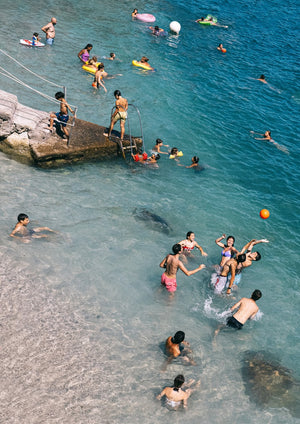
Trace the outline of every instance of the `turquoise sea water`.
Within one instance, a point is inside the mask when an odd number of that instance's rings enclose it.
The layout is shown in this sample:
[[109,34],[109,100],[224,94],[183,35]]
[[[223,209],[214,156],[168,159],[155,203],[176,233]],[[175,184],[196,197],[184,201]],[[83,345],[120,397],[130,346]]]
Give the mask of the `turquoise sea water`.
[[[147,152],[158,137],[183,151],[182,164],[187,165],[195,154],[206,169],[199,174],[180,166],[163,154],[157,171],[126,164],[122,159],[45,171],[26,166],[0,154],[1,198],[0,243],[1,265],[1,421],[9,423],[158,423],[186,421],[190,423],[299,423],[288,408],[268,406],[261,408],[249,399],[241,374],[242,358],[246,350],[270,352],[299,379],[299,261],[297,237],[299,232],[299,107],[300,101],[298,31],[295,24],[296,2],[202,2],[165,1],[157,2],[65,2],[59,6],[54,1],[5,3],[1,0],[1,49],[38,74],[67,87],[68,101],[78,107],[78,117],[107,126],[115,89],[140,109]],[[267,238],[271,243],[257,246],[263,259],[245,271],[236,297],[248,296],[258,287],[264,294],[258,305],[263,313],[258,321],[247,323],[241,332],[220,334],[216,347],[212,347],[212,336],[221,312],[234,303],[233,298],[215,298],[209,285],[213,266],[220,261],[220,250],[213,241],[223,233],[235,235],[238,249],[252,238]],[[158,265],[174,243],[183,239],[190,229],[208,254],[206,259],[196,253],[188,268],[205,263],[207,268],[190,278],[178,273],[178,289],[172,303],[160,286],[161,270]],[[191,396],[187,411],[169,412],[154,397],[180,373],[202,381],[201,389]],[[122,75],[106,82],[107,94],[91,89],[92,77],[81,69],[77,54],[88,42],[94,45],[92,52],[101,57],[113,50],[122,62],[105,62],[108,73]],[[193,349],[197,366],[191,368],[174,362],[164,374],[159,371],[164,359],[161,343],[177,330],[183,330]],[[46,241],[36,240],[29,244],[18,243],[8,236],[20,212],[28,213],[34,225],[46,225],[61,233]],[[141,12],[154,13],[160,27],[167,29],[170,21],[178,20],[182,27],[180,35],[157,39],[149,34],[145,23],[131,21],[130,14],[135,6]],[[58,18],[55,46],[32,50],[18,44],[19,38],[28,38],[53,16]],[[17,95],[22,104],[50,112],[55,105],[32,91],[0,75],[0,88]],[[29,74],[1,53],[1,65],[41,92],[53,95],[56,89]],[[165,219],[173,230],[167,236],[149,223],[135,220],[134,208],[145,208]],[[249,130],[262,131],[271,130],[275,141],[288,149],[289,155],[268,143],[252,140]],[[211,12],[227,28],[203,27],[193,21]],[[156,72],[148,74],[132,66],[131,61],[147,54]],[[258,217],[261,208],[267,208],[271,215],[267,221]],[[228,53],[222,54],[215,47],[222,42]],[[255,80],[264,73],[269,85]],[[132,114],[133,129],[138,132],[136,117]]]

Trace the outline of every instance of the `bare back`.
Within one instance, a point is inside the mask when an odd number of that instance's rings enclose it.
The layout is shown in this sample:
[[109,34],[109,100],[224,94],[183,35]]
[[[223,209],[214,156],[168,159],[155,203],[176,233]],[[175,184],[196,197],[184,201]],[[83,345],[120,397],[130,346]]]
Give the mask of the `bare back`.
[[234,318],[238,320],[241,324],[244,324],[248,319],[252,319],[257,313],[259,309],[256,303],[253,299],[246,298],[242,298],[240,301],[231,308],[233,310],[239,307],[238,311],[233,315]]
[[[124,97],[119,97],[116,101],[116,107],[120,112],[125,111],[127,111],[128,107],[128,103],[127,99],[123,98]],[[119,106],[121,107],[118,107]]]
[[167,276],[171,278],[175,278],[179,267],[180,267],[181,263],[181,261],[176,256],[172,255],[168,255],[166,259],[166,269],[165,273]]

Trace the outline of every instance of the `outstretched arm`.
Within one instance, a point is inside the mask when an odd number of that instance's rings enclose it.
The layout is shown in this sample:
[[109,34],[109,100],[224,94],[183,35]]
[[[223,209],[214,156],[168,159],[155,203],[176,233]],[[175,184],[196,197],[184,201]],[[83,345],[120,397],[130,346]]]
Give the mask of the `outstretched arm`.
[[187,276],[190,276],[196,273],[202,269],[206,267],[204,266],[206,265],[202,264],[197,268],[193,270],[189,271],[187,270],[181,261],[179,261],[179,267],[183,273],[184,272]]
[[246,251],[251,251],[253,247],[257,244],[262,243],[268,243],[270,242],[266,239],[256,240],[257,239],[252,239],[250,242],[245,245],[240,253],[244,253]]
[[202,255],[203,256],[207,256],[207,255],[206,251],[205,253],[202,247],[196,242],[195,241],[195,246],[199,249]]

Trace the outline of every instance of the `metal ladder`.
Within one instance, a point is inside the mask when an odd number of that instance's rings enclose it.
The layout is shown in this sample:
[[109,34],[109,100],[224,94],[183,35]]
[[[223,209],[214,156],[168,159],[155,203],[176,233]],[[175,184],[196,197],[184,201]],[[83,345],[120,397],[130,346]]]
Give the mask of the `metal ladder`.
[[[118,137],[110,135],[109,140],[117,143],[121,152],[122,152],[123,158],[126,159],[126,152],[130,150],[130,153],[133,153],[133,151],[137,152],[138,150],[134,137],[133,139],[131,133],[130,121],[128,115],[126,121],[128,125],[129,136],[130,144],[129,146],[124,146],[122,140]],[[140,114],[139,110],[136,106],[132,104],[128,104],[128,108],[131,107],[136,111],[138,115],[141,133],[142,145],[143,151],[144,149],[144,140],[142,126]],[[116,108],[116,106],[114,106],[111,111],[111,118]],[[118,108],[126,109],[120,105],[119,104]]]

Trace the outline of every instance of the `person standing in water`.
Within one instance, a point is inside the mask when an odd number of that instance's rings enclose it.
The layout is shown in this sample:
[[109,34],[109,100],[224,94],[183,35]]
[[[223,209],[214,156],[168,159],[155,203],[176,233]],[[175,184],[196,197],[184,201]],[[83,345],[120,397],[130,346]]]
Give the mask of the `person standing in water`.
[[256,305],[256,301],[262,297],[262,294],[260,290],[257,289],[252,293],[251,298],[243,298],[230,308],[231,313],[232,312],[237,309],[238,309],[236,313],[231,316],[232,317],[227,318],[226,325],[223,324],[216,329],[214,334],[215,338],[221,330],[227,326],[238,330],[242,329],[246,321],[250,319],[254,319],[254,318],[259,310],[258,306]]
[[161,276],[161,284],[165,286],[168,292],[173,295],[177,288],[176,274],[179,268],[186,276],[190,276],[205,268],[205,265],[203,264],[193,270],[188,271],[183,264],[179,259],[179,256],[182,251],[182,247],[179,243],[172,246],[173,254],[167,255],[161,262],[159,267],[167,269]]
[[90,57],[90,54],[89,54],[93,47],[93,45],[91,44],[87,44],[77,55],[80,60],[85,64],[89,61]]
[[[186,408],[187,406],[187,401],[190,396],[195,389],[200,386],[200,380],[196,383],[193,389],[189,388],[186,391],[182,390],[182,388],[185,382],[185,379],[183,375],[177,375],[175,379],[174,378],[174,383],[173,387],[166,387],[157,397],[158,401],[164,396],[166,396],[167,404],[169,406],[176,410],[183,404],[183,407]],[[190,382],[186,384],[186,388],[192,386],[195,382],[195,380],[191,380]]]
[[115,124],[120,120],[121,136],[120,138],[122,142],[124,137],[125,131],[125,124],[127,117],[128,102],[127,99],[126,99],[121,96],[121,92],[119,90],[115,90],[114,95],[116,99],[115,103],[116,107],[114,112],[111,118],[111,121],[109,129],[107,133],[106,132],[102,135],[110,137],[112,131]]
[[51,45],[54,43],[55,35],[55,26],[57,22],[56,18],[54,17],[52,17],[50,22],[41,28],[41,29],[45,34],[46,32],[46,44]]
[[195,240],[195,236],[194,232],[190,231],[186,233],[186,239],[179,242],[180,245],[182,246],[183,252],[186,255],[190,255],[192,250],[196,247],[197,248],[200,250],[202,256],[207,256],[207,254],[203,249]]

